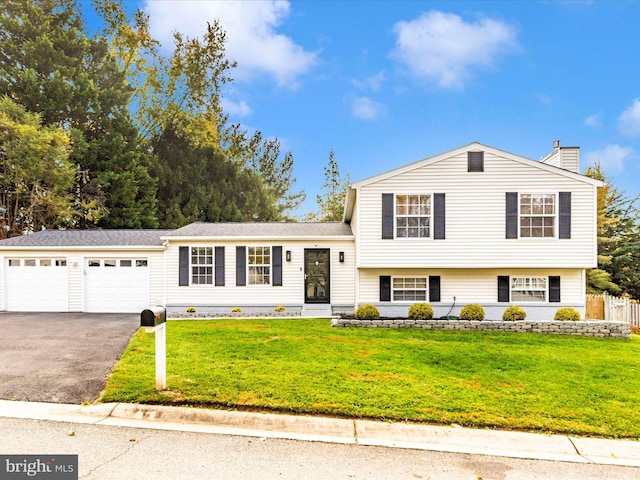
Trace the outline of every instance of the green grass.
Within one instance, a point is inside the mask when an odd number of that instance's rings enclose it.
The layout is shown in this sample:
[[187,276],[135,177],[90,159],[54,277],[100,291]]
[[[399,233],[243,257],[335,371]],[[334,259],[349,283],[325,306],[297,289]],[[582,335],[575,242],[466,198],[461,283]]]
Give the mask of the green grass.
[[403,421],[424,422],[623,438],[640,438],[640,337],[624,340],[552,335],[394,329],[332,328],[328,320],[234,320],[172,321],[167,324],[167,391],[157,392],[155,388],[154,335],[138,331],[111,375],[101,401],[209,406]]

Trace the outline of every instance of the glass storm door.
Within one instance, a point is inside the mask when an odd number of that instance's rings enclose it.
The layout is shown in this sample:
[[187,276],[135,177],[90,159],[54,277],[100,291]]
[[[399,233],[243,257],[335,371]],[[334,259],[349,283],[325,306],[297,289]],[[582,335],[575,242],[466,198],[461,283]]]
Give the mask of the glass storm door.
[[329,271],[330,262],[329,249],[305,249],[304,256],[305,297],[305,303],[330,303],[330,280]]

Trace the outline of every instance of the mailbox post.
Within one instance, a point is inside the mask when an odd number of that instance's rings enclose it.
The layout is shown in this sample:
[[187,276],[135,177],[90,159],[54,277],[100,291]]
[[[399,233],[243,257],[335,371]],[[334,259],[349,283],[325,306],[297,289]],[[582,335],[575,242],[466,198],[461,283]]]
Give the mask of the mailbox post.
[[146,331],[155,333],[155,349],[156,371],[156,390],[165,390],[167,385],[166,382],[166,308],[159,306],[147,308],[141,312],[141,327],[145,327]]

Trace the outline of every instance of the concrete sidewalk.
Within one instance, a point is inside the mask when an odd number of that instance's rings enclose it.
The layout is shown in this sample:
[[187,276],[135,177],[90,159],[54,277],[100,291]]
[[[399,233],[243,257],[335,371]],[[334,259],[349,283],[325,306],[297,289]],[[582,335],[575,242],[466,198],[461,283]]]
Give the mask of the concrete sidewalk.
[[24,402],[0,400],[0,417],[22,418],[69,422],[245,436],[339,443],[499,456],[518,458],[640,467],[640,442],[625,440],[613,440],[467,428],[456,426],[436,426],[308,416],[299,416],[191,408],[115,403],[84,406],[80,405]]

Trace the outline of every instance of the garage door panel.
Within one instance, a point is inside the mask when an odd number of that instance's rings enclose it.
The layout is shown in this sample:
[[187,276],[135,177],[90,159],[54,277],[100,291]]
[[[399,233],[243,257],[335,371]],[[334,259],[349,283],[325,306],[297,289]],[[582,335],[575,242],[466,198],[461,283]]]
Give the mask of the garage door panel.
[[85,260],[85,310],[89,312],[138,312],[148,307],[149,297],[149,272],[147,259],[93,258]]
[[14,258],[9,259],[6,270],[6,310],[14,311],[68,312],[68,273],[65,259],[53,258]]

